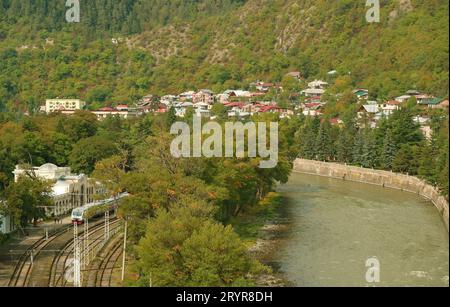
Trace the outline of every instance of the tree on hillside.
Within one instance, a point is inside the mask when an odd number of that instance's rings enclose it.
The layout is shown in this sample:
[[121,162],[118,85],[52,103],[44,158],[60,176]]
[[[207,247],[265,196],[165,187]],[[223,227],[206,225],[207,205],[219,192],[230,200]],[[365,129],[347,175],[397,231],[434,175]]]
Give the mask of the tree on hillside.
[[438,178],[438,184],[440,188],[444,194],[447,198],[448,200],[449,190],[449,163],[448,152],[445,165],[438,175],[437,180]]
[[141,277],[140,283],[148,286],[150,278],[154,286],[217,286],[252,285],[250,274],[257,274],[264,271],[264,267],[255,261],[251,259],[239,238],[230,227],[225,227],[211,220],[211,212],[205,204],[197,203],[189,203],[184,205],[180,205],[169,211],[159,210],[156,217],[148,222],[146,234],[138,246],[139,261],[138,265]]
[[320,118],[316,117],[312,119],[310,117],[306,119],[305,123],[301,129],[299,136],[300,142],[300,157],[307,159],[315,159],[316,155],[315,151],[316,141],[317,135],[320,128]]
[[403,144],[416,145],[423,141],[424,137],[420,129],[420,125],[413,120],[413,112],[409,109],[405,108],[394,113],[389,120],[392,130],[393,141],[398,150]]
[[177,120],[176,112],[174,107],[170,107],[168,111],[165,116],[166,116],[166,127],[169,132],[172,126]]
[[412,165],[411,164],[413,160],[414,162],[414,156],[412,151],[412,147],[408,145],[403,145],[399,150],[396,155],[392,162],[392,167],[395,172],[412,174],[413,175]]
[[393,165],[393,161],[397,153],[397,149],[394,143],[394,139],[393,132],[390,128],[385,137],[383,144],[381,160],[381,164],[383,168],[388,170],[392,170]]
[[212,113],[216,116],[219,121],[222,121],[226,119],[228,114],[227,109],[222,103],[215,103],[212,108]]
[[352,159],[353,163],[359,166],[363,166],[364,143],[364,138],[363,131],[359,130],[355,138],[355,142],[354,142],[352,154]]
[[333,160],[334,156],[334,145],[331,138],[331,125],[328,120],[324,120],[320,126],[318,134],[317,134],[315,146],[314,150],[316,155],[316,159],[323,161],[329,161]]
[[114,155],[118,153],[118,149],[115,143],[109,140],[96,136],[84,139],[83,139],[75,144],[69,158],[69,162],[72,169],[75,172],[87,174],[91,174],[93,171],[97,162]]
[[364,142],[361,159],[362,166],[366,167],[367,168],[373,168],[377,166],[379,158],[377,154],[377,150],[376,141],[374,135],[374,133],[370,130],[369,130],[364,133]]
[[438,153],[433,150],[433,146],[430,144],[425,144],[421,148],[419,157],[414,157],[419,160],[418,175],[426,180],[432,184],[435,184],[437,181],[437,176],[440,172],[436,172],[437,164],[436,166],[436,161],[438,157]]
[[93,171],[92,177],[102,183],[113,196],[116,196],[123,191],[122,180],[125,174],[128,167],[126,159],[118,155],[110,157],[96,163],[94,173]]
[[96,134],[98,126],[98,122],[96,116],[90,112],[82,111],[76,111],[74,115],[69,117],[60,117],[58,124],[58,131],[63,133],[73,142],[77,142],[82,139],[94,136]]

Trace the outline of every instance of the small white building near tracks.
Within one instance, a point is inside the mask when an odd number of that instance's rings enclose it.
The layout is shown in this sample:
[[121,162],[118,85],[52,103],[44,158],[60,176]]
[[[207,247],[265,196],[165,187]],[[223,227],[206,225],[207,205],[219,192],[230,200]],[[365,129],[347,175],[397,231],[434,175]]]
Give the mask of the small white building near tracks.
[[11,220],[9,216],[4,216],[0,215],[0,233],[7,234],[13,232],[15,229],[14,225],[13,225]]

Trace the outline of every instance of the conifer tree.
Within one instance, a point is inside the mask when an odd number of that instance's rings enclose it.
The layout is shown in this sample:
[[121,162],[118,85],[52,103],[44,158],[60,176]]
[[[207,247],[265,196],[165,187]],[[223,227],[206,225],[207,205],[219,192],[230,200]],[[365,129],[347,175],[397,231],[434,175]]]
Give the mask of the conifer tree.
[[397,150],[395,145],[394,142],[393,131],[389,128],[385,137],[383,145],[382,156],[382,160],[381,164],[384,169],[388,170],[392,170],[392,164],[394,159],[396,155]]
[[353,157],[352,162],[357,165],[362,166],[363,164],[364,143],[364,136],[362,132],[360,130],[355,137],[355,142],[354,142],[352,155]]
[[315,153],[318,160],[323,161],[331,161],[333,154],[333,146],[330,134],[331,132],[331,126],[328,120],[324,120],[319,129],[316,140],[315,147]]

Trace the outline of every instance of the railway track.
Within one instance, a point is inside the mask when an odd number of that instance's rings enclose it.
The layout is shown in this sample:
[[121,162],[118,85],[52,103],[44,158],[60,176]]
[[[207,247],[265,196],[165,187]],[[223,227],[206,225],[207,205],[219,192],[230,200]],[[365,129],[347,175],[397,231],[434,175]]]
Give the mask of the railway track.
[[[52,286],[56,278],[51,276],[56,276],[59,271],[54,267],[60,263],[60,259],[64,258],[66,263],[70,256],[70,251],[73,251],[73,235],[72,226],[68,226],[52,235],[46,241],[46,238],[41,238],[31,246],[20,256],[8,283],[8,287],[21,287],[34,286],[45,287]],[[93,235],[104,230],[104,222],[101,220],[93,224],[89,231]],[[113,218],[110,222],[111,226],[115,225],[119,220]],[[84,229],[80,229],[78,233],[81,238],[84,233]],[[31,261],[30,253],[33,255],[33,261]],[[64,279],[62,274],[60,280]]]
[[[74,242],[70,240],[57,256],[53,259],[49,275],[50,274],[48,286],[51,287],[65,287],[71,284],[66,277],[66,273],[68,273],[68,269],[70,266],[69,262],[72,258],[74,250]],[[103,226],[97,229],[89,229],[90,235],[86,245],[84,248],[86,248],[84,255],[87,256],[86,262],[82,263],[82,274],[87,273],[87,267],[89,267],[89,260],[93,260],[97,254],[105,244],[104,235],[104,224]],[[115,220],[110,223],[111,231],[111,236],[118,232],[121,226],[121,220]],[[84,241],[80,241],[82,246]]]
[[46,238],[42,238],[37,241],[31,246],[22,254],[20,256],[8,282],[8,287],[24,287],[27,283],[33,266],[31,262],[31,255],[33,255],[33,259],[36,255],[36,252],[44,248],[53,241],[66,234],[70,228],[70,225],[58,231],[47,239]]
[[113,244],[101,261],[97,271],[96,270],[95,283],[95,287],[110,287],[115,286],[113,283],[114,273],[118,273],[121,268],[119,264],[123,254],[123,248],[122,235]]

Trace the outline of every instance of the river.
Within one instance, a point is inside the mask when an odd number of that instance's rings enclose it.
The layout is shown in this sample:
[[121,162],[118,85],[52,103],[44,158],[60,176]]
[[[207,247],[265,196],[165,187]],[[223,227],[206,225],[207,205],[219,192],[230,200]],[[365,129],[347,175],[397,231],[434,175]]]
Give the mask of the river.
[[[449,236],[442,220],[433,204],[414,194],[374,186],[294,173],[289,182],[278,189],[287,200],[286,212],[289,222],[288,232],[274,255],[275,267],[295,286],[449,286]],[[376,258],[379,263],[380,283],[368,283],[366,277],[367,270],[366,261]]]

